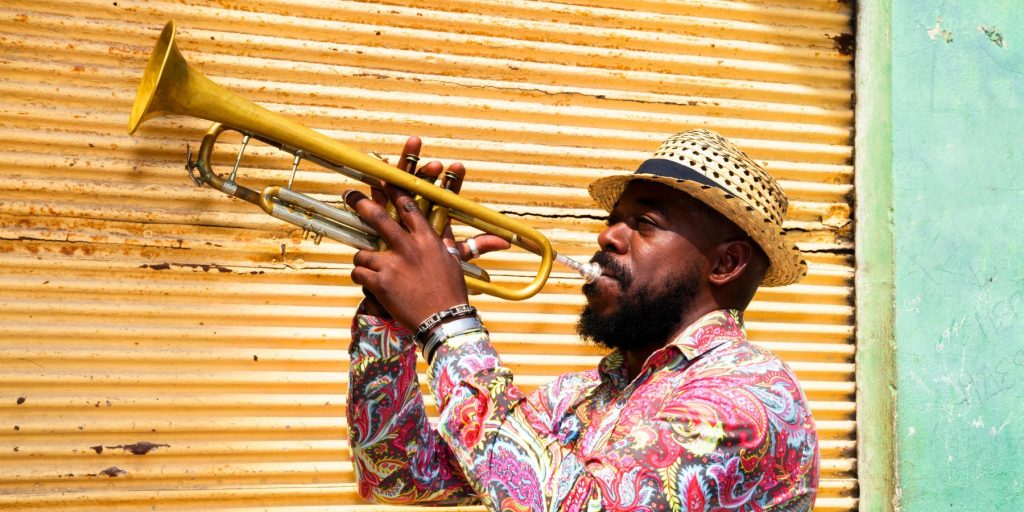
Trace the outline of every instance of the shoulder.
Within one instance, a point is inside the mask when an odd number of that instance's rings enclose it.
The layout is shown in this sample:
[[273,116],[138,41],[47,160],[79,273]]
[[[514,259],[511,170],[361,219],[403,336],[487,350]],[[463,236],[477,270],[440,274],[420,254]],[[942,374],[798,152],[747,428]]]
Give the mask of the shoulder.
[[745,471],[758,471],[762,476],[760,499],[770,499],[778,503],[813,492],[817,484],[818,447],[816,430],[808,402],[793,373],[783,361],[769,351],[745,341],[739,340],[715,348],[694,361],[681,376],[678,391],[662,410],[662,419],[695,431],[716,433],[707,442],[717,450],[737,456]]
[[750,391],[767,391],[773,394],[784,393],[801,402],[806,402],[795,375],[785,362],[768,350],[744,340],[736,340],[715,348],[693,361],[680,376],[682,389],[721,389],[725,391],[739,389]]
[[745,414],[759,426],[767,428],[772,415],[789,422],[802,422],[811,420],[809,406],[793,372],[783,361],[768,350],[743,340],[737,340],[712,349],[695,360],[678,376],[677,391],[674,401],[689,402],[696,400],[704,403],[720,413]]

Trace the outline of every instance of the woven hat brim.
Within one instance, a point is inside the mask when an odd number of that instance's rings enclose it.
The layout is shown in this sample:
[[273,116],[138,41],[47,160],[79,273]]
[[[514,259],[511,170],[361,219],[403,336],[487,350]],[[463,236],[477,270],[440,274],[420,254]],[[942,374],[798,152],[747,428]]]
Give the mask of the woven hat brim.
[[590,183],[589,192],[593,199],[604,209],[610,212],[630,181],[650,181],[660,183],[681,191],[703,202],[723,215],[742,229],[762,248],[769,260],[769,266],[761,286],[785,286],[799,281],[807,273],[807,266],[799,249],[787,239],[780,227],[760,216],[740,199],[718,188],[688,180],[643,173],[635,173],[602,178]]

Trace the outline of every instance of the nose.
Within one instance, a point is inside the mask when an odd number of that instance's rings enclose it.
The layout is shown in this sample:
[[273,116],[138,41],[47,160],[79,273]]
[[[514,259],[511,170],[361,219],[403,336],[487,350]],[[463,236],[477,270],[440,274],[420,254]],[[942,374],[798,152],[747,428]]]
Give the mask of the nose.
[[620,221],[608,226],[598,236],[598,243],[603,251],[619,254],[624,254],[628,249],[628,243],[630,227],[624,222]]

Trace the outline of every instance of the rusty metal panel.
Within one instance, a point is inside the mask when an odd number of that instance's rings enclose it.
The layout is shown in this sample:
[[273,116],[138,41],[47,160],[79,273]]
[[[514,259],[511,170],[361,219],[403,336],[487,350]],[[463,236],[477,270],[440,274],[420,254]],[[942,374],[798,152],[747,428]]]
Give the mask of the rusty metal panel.
[[[526,220],[550,236],[558,252],[587,258],[604,217],[591,203],[583,187],[593,178],[630,170],[667,135],[688,126],[707,126],[735,140],[780,179],[793,204],[786,225],[810,258],[810,275],[798,285],[760,291],[747,315],[749,336],[784,357],[794,368],[812,402],[822,439],[822,483],[816,510],[852,510],[857,504],[851,284],[852,106],[851,5],[836,0],[571,0],[523,2],[516,0],[249,1],[9,0],[0,9],[0,304],[0,509],[135,510],[143,507],[282,510],[308,506],[334,510],[377,510],[355,494],[344,417],[349,319],[362,294],[348,281],[352,248],[301,241],[299,230],[211,189],[195,189],[182,168],[185,144],[196,145],[208,122],[183,118],[153,120],[134,136],[126,135],[128,114],[141,70],[164,21],[179,20],[179,46],[194,67],[241,95],[365,151],[395,152],[409,133],[423,136],[425,157],[466,162],[470,174],[462,195]],[[558,269],[542,294],[525,302],[476,299],[500,351],[528,390],[565,371],[593,367],[601,352],[578,341],[572,327],[582,302],[577,278]],[[258,187],[286,181],[290,159],[262,147],[242,165],[241,178]],[[332,202],[351,183],[331,173],[308,167],[297,179],[297,188]],[[536,261],[521,252],[486,256],[483,264],[500,280],[523,281]],[[234,160],[228,148],[219,163]]]

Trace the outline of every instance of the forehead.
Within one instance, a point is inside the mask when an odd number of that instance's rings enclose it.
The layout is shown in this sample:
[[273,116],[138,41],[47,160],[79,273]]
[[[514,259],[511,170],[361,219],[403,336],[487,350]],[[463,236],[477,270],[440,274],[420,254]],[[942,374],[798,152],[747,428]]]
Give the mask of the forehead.
[[655,210],[669,216],[681,215],[703,207],[702,203],[683,192],[663,184],[654,182],[637,180],[629,182],[613,208],[612,213],[617,213],[635,209]]

